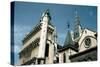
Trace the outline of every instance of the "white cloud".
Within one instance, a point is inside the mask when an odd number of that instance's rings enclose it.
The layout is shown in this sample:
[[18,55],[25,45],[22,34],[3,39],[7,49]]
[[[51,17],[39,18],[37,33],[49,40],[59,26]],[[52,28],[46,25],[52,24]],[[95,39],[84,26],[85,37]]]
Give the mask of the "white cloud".
[[19,53],[20,47],[19,45],[14,45],[14,53]]

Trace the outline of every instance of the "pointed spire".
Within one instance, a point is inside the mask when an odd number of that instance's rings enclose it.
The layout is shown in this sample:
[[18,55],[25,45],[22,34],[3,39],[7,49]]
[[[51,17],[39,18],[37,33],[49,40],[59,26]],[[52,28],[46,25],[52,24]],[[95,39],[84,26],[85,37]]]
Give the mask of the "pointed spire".
[[78,16],[78,12],[75,8],[75,21],[77,25],[80,25],[80,17]]
[[66,38],[64,45],[65,46],[69,45],[73,45],[72,35],[71,34],[70,29],[69,31],[70,26],[69,21],[67,24],[68,30]]
[[73,42],[71,32],[68,30],[66,39],[64,45],[65,46],[69,45],[73,45]]
[[75,18],[74,31],[74,39],[77,40],[78,40],[80,35],[81,35],[81,27],[80,22],[80,18],[78,14],[78,12],[75,8]]

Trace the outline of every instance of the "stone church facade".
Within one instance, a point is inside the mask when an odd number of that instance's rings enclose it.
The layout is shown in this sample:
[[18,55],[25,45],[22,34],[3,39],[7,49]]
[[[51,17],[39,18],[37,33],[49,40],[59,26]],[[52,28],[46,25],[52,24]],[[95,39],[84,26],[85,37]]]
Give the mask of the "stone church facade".
[[47,9],[48,10],[44,11],[40,19],[40,21],[29,34],[27,34],[23,40],[23,46],[19,53],[20,65],[24,65],[39,64],[46,64],[63,63],[73,62],[90,61],[96,61],[97,59],[97,33],[86,28],[87,29],[82,29],[80,24],[80,20],[78,15],[76,11],[75,22],[75,29],[72,34],[69,29],[69,25],[68,23],[68,28],[67,35],[65,41],[64,46],[60,46],[57,42],[57,35],[56,28],[55,26],[51,24],[51,18],[49,10]]

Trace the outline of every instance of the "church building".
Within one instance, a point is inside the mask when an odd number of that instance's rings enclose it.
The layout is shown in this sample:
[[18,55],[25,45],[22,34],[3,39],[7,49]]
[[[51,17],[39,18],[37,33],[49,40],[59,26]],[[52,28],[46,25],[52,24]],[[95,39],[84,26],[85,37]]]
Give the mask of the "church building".
[[68,22],[68,29],[66,34],[67,34],[65,41],[64,46],[60,46],[57,42],[57,33],[56,28],[55,26],[51,24],[51,20],[52,20],[49,10],[50,9],[48,9],[44,11],[42,15],[38,24],[34,27],[30,33],[25,36],[23,40],[23,46],[20,51],[19,53],[20,65],[24,65],[41,64],[46,64],[63,63],[75,62],[88,61],[96,61],[97,59],[97,32],[91,30],[86,28],[83,29],[81,26],[80,17],[79,18],[78,14],[76,10],[74,29],[72,34],[70,30],[70,25]]
[[69,29],[69,23],[68,26],[67,37],[66,37],[64,45],[59,51],[58,49],[59,55],[59,63],[65,63],[72,62],[76,62],[91,61],[96,61],[97,59],[97,33],[96,32],[86,28],[82,29],[80,22],[80,17],[78,15],[77,11],[76,12],[75,19],[74,30],[72,34],[71,31]]
[[21,65],[25,65],[36,64],[52,64],[54,61],[54,59],[56,55],[55,55],[57,51],[57,47],[56,38],[57,37],[56,33],[56,29],[51,23],[51,17],[49,11],[50,10],[46,10],[42,15],[41,19],[40,20],[40,21],[36,26],[23,40],[23,46],[19,54],[20,56],[20,61]]

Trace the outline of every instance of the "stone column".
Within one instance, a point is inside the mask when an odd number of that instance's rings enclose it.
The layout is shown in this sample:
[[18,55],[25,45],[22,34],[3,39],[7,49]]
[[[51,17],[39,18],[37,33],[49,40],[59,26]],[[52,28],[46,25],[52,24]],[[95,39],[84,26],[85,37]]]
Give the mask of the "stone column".
[[49,42],[49,64],[53,64],[54,56],[54,47],[53,43]]
[[41,60],[41,64],[44,64],[44,60]]
[[59,55],[59,63],[63,63],[63,57],[61,53]]
[[40,38],[39,47],[39,51],[38,58],[45,58],[45,49],[46,43],[47,39],[46,41],[47,37],[47,30],[48,22],[43,22],[42,27],[41,33],[40,36],[41,34]]
[[36,59],[35,64],[38,64],[38,59]]
[[66,63],[69,63],[70,61],[69,57],[70,55],[70,49],[66,51]]

